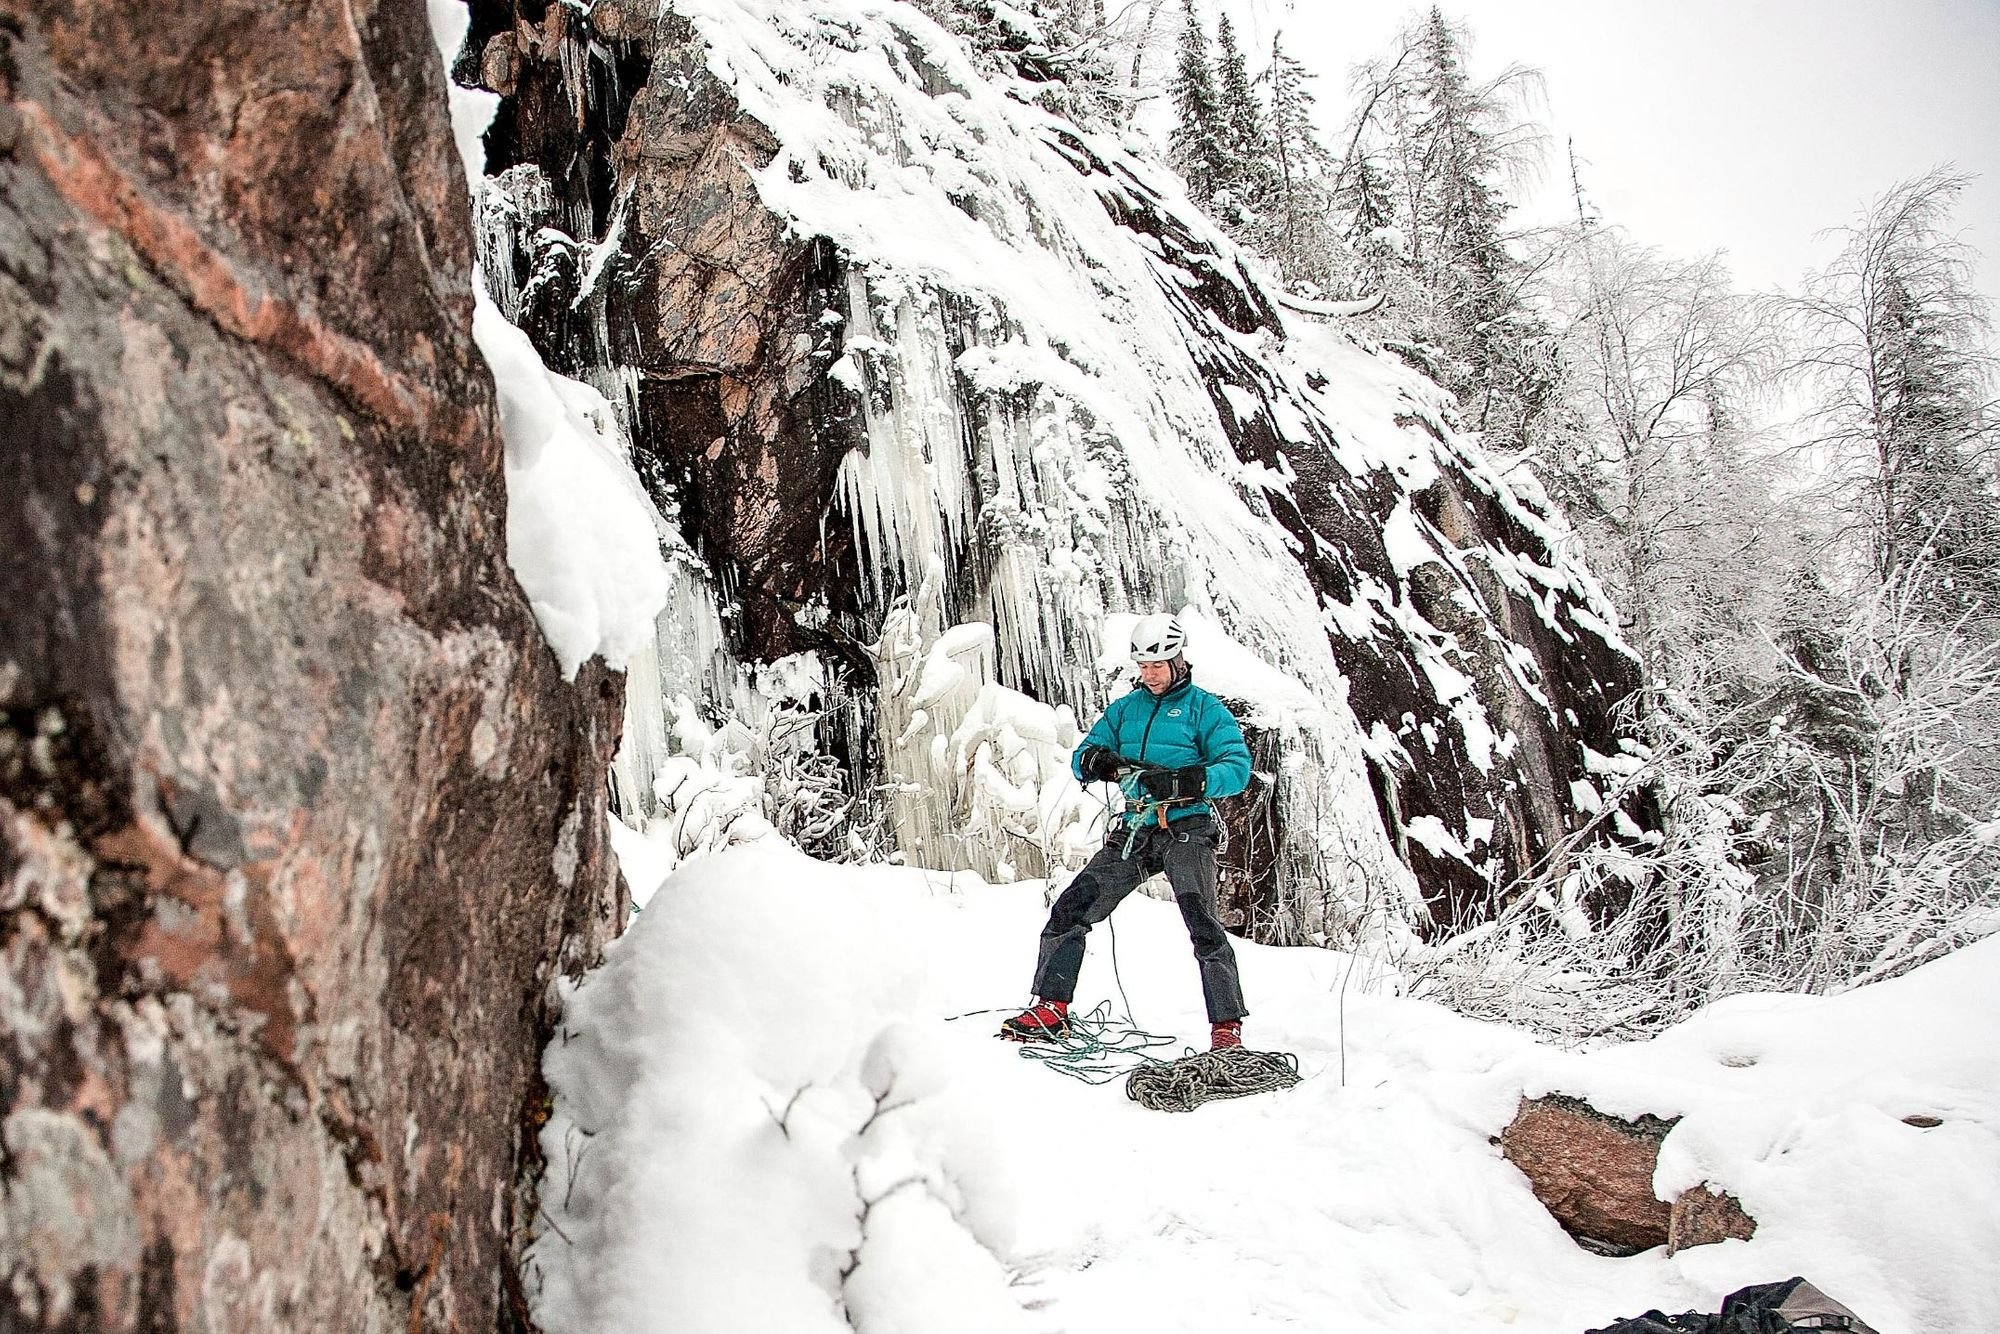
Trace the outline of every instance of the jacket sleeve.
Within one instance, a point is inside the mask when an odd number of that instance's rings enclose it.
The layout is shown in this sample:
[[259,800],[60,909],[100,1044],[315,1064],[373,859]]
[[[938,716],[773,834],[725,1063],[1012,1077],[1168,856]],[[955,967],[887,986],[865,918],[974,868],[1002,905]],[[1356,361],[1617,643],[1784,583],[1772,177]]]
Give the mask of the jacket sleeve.
[[1080,783],[1087,781],[1081,770],[1080,761],[1082,754],[1093,747],[1102,747],[1117,754],[1115,723],[1111,720],[1118,703],[1114,700],[1099,717],[1073,752],[1071,760],[1072,773]]
[[1247,787],[1251,771],[1251,759],[1238,722],[1231,711],[1218,699],[1212,698],[1198,739],[1206,773],[1206,797],[1221,798],[1238,794]]

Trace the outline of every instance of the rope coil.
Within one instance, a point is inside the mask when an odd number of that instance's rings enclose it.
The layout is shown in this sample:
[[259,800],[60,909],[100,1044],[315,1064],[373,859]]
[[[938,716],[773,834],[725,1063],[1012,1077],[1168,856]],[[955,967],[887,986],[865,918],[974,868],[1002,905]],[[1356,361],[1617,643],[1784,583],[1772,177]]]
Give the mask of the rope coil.
[[1246,1096],[1292,1087],[1301,1082],[1295,1054],[1235,1048],[1195,1053],[1170,1062],[1151,1064],[1132,1070],[1125,1083],[1127,1097],[1152,1110],[1188,1112],[1208,1101]]

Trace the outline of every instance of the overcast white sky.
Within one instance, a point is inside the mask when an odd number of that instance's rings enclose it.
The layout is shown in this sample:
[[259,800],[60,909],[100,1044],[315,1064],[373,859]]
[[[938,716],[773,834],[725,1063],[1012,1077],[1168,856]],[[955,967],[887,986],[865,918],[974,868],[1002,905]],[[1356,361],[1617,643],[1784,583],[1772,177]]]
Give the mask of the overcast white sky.
[[[1512,61],[1544,72],[1551,154],[1540,198],[1522,201],[1525,222],[1568,213],[1564,141],[1573,139],[1588,191],[1608,221],[1625,225],[1641,241],[1681,255],[1726,249],[1740,286],[1793,286],[1803,270],[1825,264],[1838,245],[1818,233],[1852,220],[1863,203],[1896,182],[1944,162],[1978,178],[1962,196],[1958,217],[1966,241],[1982,252],[1981,288],[2000,307],[2000,0],[1458,0],[1442,7],[1472,26],[1474,77],[1487,77]],[[1256,69],[1275,29],[1283,28],[1287,47],[1322,73],[1317,89],[1330,136],[1348,109],[1347,76],[1353,64],[1381,53],[1413,5],[1356,0],[1226,0]]]

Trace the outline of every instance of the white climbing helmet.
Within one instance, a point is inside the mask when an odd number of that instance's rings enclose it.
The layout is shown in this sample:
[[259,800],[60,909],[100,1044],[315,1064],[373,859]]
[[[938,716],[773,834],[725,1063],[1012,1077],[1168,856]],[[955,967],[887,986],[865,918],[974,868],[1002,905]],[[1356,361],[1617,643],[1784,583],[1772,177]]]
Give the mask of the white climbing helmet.
[[1184,632],[1177,618],[1169,614],[1159,613],[1141,617],[1133,625],[1131,632],[1131,657],[1138,663],[1171,661],[1181,655],[1185,641]]

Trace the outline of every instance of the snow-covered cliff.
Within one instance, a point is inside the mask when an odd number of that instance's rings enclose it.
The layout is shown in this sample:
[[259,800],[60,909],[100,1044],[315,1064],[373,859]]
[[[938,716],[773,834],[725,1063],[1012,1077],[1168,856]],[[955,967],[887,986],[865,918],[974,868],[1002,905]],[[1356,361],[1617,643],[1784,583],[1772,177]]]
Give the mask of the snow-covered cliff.
[[488,285],[552,366],[598,387],[619,410],[637,470],[670,523],[676,585],[652,656],[634,660],[619,792],[629,818],[714,833],[740,813],[739,836],[777,826],[829,853],[876,839],[913,862],[1021,877],[1081,859],[1103,814],[1063,765],[1078,730],[1117,687],[1128,616],[1161,607],[1185,612],[1197,678],[1239,706],[1258,758],[1258,781],[1232,812],[1232,907],[1267,939],[1349,928],[1381,907],[1390,921],[1470,920],[1528,874],[1562,885],[1566,842],[1580,830],[1639,835],[1631,820],[1595,809],[1594,779],[1624,762],[1612,715],[1637,676],[1590,575],[1571,558],[1533,487],[1498,474],[1430,381],[1339,326],[1280,310],[1253,265],[1201,217],[1142,144],[1081,126],[1007,60],[976,57],[915,7],[873,0],[680,0],[541,6],[477,3],[458,75],[502,94],[480,222]]

